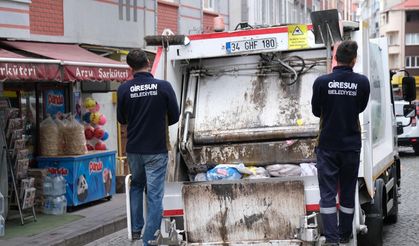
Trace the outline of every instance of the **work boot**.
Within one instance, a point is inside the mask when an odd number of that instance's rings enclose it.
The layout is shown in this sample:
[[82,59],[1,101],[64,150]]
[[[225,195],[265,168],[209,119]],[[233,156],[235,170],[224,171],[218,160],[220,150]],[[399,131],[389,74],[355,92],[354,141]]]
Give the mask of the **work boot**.
[[348,244],[350,241],[352,237],[352,235],[348,236],[341,236],[340,239],[340,244]]
[[141,235],[141,231],[137,232],[132,232],[132,240],[140,240],[142,238]]

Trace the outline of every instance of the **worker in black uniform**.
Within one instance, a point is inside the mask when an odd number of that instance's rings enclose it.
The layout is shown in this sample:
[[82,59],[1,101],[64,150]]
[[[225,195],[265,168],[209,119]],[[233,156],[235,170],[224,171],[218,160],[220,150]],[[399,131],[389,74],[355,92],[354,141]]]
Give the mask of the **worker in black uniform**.
[[[318,176],[320,191],[320,212],[324,227],[324,234],[326,238],[326,245],[336,245],[349,242],[352,232],[352,224],[354,212],[355,191],[359,167],[361,143],[361,129],[358,115],[365,110],[369,99],[370,90],[368,78],[363,75],[353,72],[353,68],[356,61],[358,45],[355,41],[348,40],[343,42],[338,46],[335,57],[337,64],[332,73],[318,77],[313,84],[312,111],[315,116],[320,118],[320,126],[319,141],[316,149]],[[337,216],[336,195],[339,190],[339,226]]]

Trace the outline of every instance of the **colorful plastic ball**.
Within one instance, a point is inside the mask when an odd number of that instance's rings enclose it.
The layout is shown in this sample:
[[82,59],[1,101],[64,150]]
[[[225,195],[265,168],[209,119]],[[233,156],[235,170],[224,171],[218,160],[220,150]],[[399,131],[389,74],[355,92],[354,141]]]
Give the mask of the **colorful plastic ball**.
[[106,150],[107,148],[106,149],[106,144],[101,141],[100,141],[98,142],[97,142],[95,146],[95,150]]
[[103,137],[101,139],[102,141],[106,141],[109,137],[108,131],[107,133],[105,130]]
[[85,136],[87,140],[88,140],[92,139],[95,135],[95,129],[92,127],[86,127],[85,130]]
[[90,116],[91,118],[91,114],[92,113],[88,112],[84,114],[83,117],[83,121],[87,123],[90,123],[91,121]]
[[84,103],[84,107],[89,110],[93,108],[95,108],[96,104],[96,102],[93,98],[89,97],[85,99]]
[[102,114],[98,112],[93,112],[95,113],[91,113],[90,116],[90,123],[94,124],[98,124],[99,122],[100,117]]
[[98,124],[101,125],[105,125],[107,121],[106,116],[102,114],[99,118]]
[[105,133],[106,132],[102,129],[98,127],[99,128],[95,128],[94,131],[94,136],[98,139],[104,138],[103,137]]
[[90,144],[86,144],[87,150],[89,151],[93,151],[95,149],[94,146],[93,146]]
[[101,111],[100,110],[100,105],[96,102],[95,106],[91,108],[89,108],[89,111],[92,113]]

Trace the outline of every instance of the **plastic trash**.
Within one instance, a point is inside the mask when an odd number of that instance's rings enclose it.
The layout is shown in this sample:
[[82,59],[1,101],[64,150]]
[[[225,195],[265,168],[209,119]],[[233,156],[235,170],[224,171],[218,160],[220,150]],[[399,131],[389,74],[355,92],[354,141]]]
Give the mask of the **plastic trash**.
[[301,170],[301,176],[317,176],[317,172],[316,163],[302,163],[300,164]]
[[269,173],[266,169],[262,167],[258,167],[250,166],[251,167],[246,167],[251,173],[252,174],[247,174],[243,177],[246,179],[257,179],[268,178],[270,177]]
[[267,170],[271,176],[279,177],[288,176],[300,176],[301,174],[301,168],[299,165],[293,164],[273,164],[275,165],[270,165],[266,167]]
[[214,168],[209,170],[206,175],[207,176],[207,180],[211,181],[214,180],[236,180],[241,179],[242,175],[234,166],[235,165],[230,165],[220,164],[215,167]]
[[195,176],[194,181],[207,181],[207,174],[205,173],[199,173]]

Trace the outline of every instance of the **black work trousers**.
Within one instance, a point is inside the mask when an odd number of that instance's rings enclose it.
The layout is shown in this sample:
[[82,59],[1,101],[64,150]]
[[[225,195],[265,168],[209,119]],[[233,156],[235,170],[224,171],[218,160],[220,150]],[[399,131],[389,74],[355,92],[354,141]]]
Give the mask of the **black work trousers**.
[[[327,242],[338,243],[340,238],[349,237],[352,233],[352,224],[354,212],[355,191],[360,161],[360,151],[334,151],[317,148],[316,152],[317,156],[317,161],[318,177],[320,192],[320,212],[323,223],[323,230]],[[337,219],[336,196],[339,192],[339,224]]]

